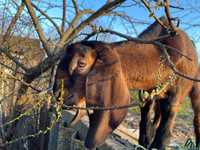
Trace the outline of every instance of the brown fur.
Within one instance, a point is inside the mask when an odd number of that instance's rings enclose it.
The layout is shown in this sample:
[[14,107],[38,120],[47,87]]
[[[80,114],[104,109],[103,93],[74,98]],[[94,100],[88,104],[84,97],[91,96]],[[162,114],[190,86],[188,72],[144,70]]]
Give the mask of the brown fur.
[[[93,48],[97,54],[98,58],[95,63],[91,72],[85,76],[75,74],[71,76],[67,70],[69,68],[66,64],[70,65],[72,63],[68,63],[66,57],[71,57],[69,56],[73,53],[69,50],[77,50],[82,48],[82,44],[78,43],[68,47],[67,52],[69,52],[61,62],[58,68],[56,79],[56,84],[58,84],[54,86],[54,91],[59,90],[60,85],[60,79],[65,79],[65,88],[70,92],[74,94],[70,101],[65,101],[69,104],[81,105],[80,101],[85,97],[87,106],[98,106],[107,107],[115,105],[124,105],[129,103],[130,98],[128,88],[124,76],[122,72],[121,65],[118,54],[109,47],[105,45],[99,44],[95,44]],[[120,110],[104,111],[94,110],[93,114],[89,114],[89,119],[90,123],[88,132],[86,137],[85,144],[86,148],[93,148],[98,145],[102,143],[105,139],[113,130],[117,128],[126,115],[128,109],[118,109]],[[82,117],[79,115],[73,119],[72,123],[77,122],[77,118]],[[79,114],[85,114],[80,111]],[[67,98],[67,95],[64,96]],[[87,48],[90,49],[90,47]]]
[[[112,44],[112,48],[118,52],[121,60],[122,64],[123,71],[127,80],[128,87],[134,89],[139,89],[148,90],[156,87],[157,85],[166,81],[172,73],[172,70],[165,64],[163,68],[160,68],[161,61],[160,58],[161,53],[154,45],[140,44],[131,41],[129,42],[124,42]],[[160,106],[162,111],[161,116],[163,116],[161,119],[160,124],[156,131],[154,141],[153,139],[152,147],[161,149],[169,143],[169,138],[172,133],[173,125],[176,113],[178,110],[180,104],[184,98],[190,90],[192,86],[192,82],[188,80],[182,78],[178,78],[175,85],[169,88],[167,96],[169,96],[165,100],[161,101]],[[179,30],[177,35],[174,37],[166,39],[162,42],[180,50],[183,53],[190,57],[193,61],[191,62],[185,58],[180,56],[174,51],[169,51],[171,58],[176,65],[180,72],[187,74],[189,76],[194,77],[196,71],[197,65],[196,51],[195,51],[191,42],[185,33]],[[180,88],[184,86],[186,88]],[[160,75],[158,78],[158,73]]]
[[[96,50],[98,58],[91,72],[87,75],[86,84],[86,106],[98,106],[107,107],[115,105],[124,105],[128,103],[130,98],[129,95],[128,88],[123,75],[119,58],[116,52],[109,47],[105,45],[99,44],[95,44],[93,48]],[[126,115],[128,109],[117,109],[119,110],[105,111],[94,110],[93,114],[89,115],[90,121],[90,125],[88,133],[86,139],[85,144],[87,148],[92,148],[102,143],[105,139],[113,130],[117,128]]]
[[[94,41],[88,42],[75,43],[81,47],[81,45],[88,46],[96,51],[100,48],[101,49],[111,49],[115,52],[118,52],[122,64],[122,68],[126,78],[129,88],[136,89],[140,89],[147,90],[155,88],[157,85],[166,81],[172,73],[172,70],[167,66],[167,62],[161,60],[162,51],[155,46],[151,44],[142,44],[131,41],[126,41],[114,43],[110,44],[101,42]],[[154,147],[160,149],[164,148],[167,144],[172,131],[174,119],[177,111],[180,104],[191,88],[193,83],[191,81],[178,77],[174,85],[168,88],[167,96],[162,100],[160,100],[161,118],[159,125],[155,132],[155,138],[151,141],[153,141],[152,145],[148,146]],[[189,76],[194,77],[196,73],[197,69],[197,57],[195,49],[191,41],[183,31],[178,30],[178,34],[173,37],[166,38],[166,39],[161,41],[161,42],[171,46],[178,49],[192,59],[192,61],[190,61],[171,50],[168,50],[172,60],[176,66],[179,71],[188,75]],[[124,118],[124,115],[118,114],[116,118],[111,115],[111,117],[107,111],[105,113],[97,112],[90,116],[90,126],[96,126],[96,128],[92,128],[89,131],[86,141],[86,143],[93,146],[102,142],[105,138],[112,130],[104,125],[110,118],[114,118],[114,120],[111,119],[111,123],[115,122],[115,118],[116,119],[122,118],[120,120]],[[105,96],[103,102],[88,98],[87,92],[91,93],[94,95],[105,88],[107,88],[109,84],[100,84],[101,90],[95,90],[95,88],[92,88],[87,91],[87,85],[86,88],[86,95],[84,93],[84,85],[89,83],[91,84],[95,83],[96,79],[102,82],[113,72],[112,68],[107,70],[103,67],[102,69],[100,66],[101,73],[94,76],[93,77],[87,76],[90,80],[89,79],[86,84],[83,80],[83,85],[74,84],[67,84],[70,88],[77,85],[79,90],[75,91],[81,97],[86,96],[86,103],[88,105],[93,104],[91,105],[110,106],[111,104],[121,104],[125,101],[120,101],[120,99],[112,101],[110,104],[110,101],[106,100],[106,96],[110,95],[109,89],[105,95],[102,93],[98,96]],[[63,59],[65,60],[65,64],[59,63],[62,69],[66,70],[67,66],[63,67],[70,60],[70,57]],[[66,49],[69,54],[73,46],[71,46]],[[95,65],[91,72],[95,72],[96,68],[98,68],[98,65]],[[162,30],[160,30],[160,34],[155,33],[155,39],[158,35],[162,35]],[[159,68],[162,62],[164,64],[163,68]],[[119,89],[117,88],[111,83],[113,89]],[[73,77],[75,80],[69,82],[75,82],[77,78]],[[98,132],[98,136],[93,135]],[[151,35],[152,39],[153,35],[150,31]],[[120,90],[115,91],[120,93]],[[112,55],[110,57],[112,60]],[[180,87],[185,87],[184,89]],[[116,126],[112,129],[116,128]]]
[[[162,28],[161,27],[156,21],[154,23],[150,25],[150,26],[137,36],[139,37],[137,38],[148,40],[152,40],[156,39],[161,36],[166,34],[168,32]],[[159,18],[165,26],[169,26],[168,20],[167,18],[163,16],[164,17],[161,17]]]
[[[147,146],[151,141],[155,135],[154,134],[156,133],[147,133],[150,131],[155,132],[155,129],[158,128],[158,123],[160,123],[161,115],[161,111],[159,105],[160,105],[159,101],[161,100],[163,100],[158,98],[157,100],[149,101],[145,106],[141,108],[141,115],[140,132],[140,137],[139,141],[142,145]],[[196,138],[196,146],[199,147],[200,145],[200,104],[200,83],[198,82],[194,82],[191,90],[190,90],[188,95],[189,95],[194,113],[193,126],[194,124],[194,130]],[[155,112],[155,117],[153,122],[150,122],[152,116],[151,112],[153,108]],[[197,72],[195,78],[199,79],[200,77],[200,65]],[[187,85],[184,86],[180,87],[183,89],[187,88]],[[156,105],[151,104],[154,102]]]
[[[180,104],[183,100],[185,96],[187,96],[189,91],[190,91],[192,84],[192,82],[180,78],[178,79],[177,80],[176,85],[168,90],[166,98],[158,99],[157,100],[155,108],[155,112],[156,114],[154,122],[150,122],[150,110],[151,106],[147,103],[147,106],[141,108],[141,112],[140,133],[139,143],[147,148],[150,143],[152,147],[156,147],[160,149],[161,149],[169,142],[168,138],[170,134],[172,134],[171,130],[173,126],[175,115],[178,110]],[[150,40],[155,39],[159,36],[160,36],[162,32],[162,28],[159,27],[158,24],[154,23],[148,29],[139,35],[139,38]],[[194,76],[195,70],[197,69],[195,51],[193,51],[193,56],[192,59],[195,60],[192,66],[190,66],[190,63],[184,60],[180,63],[181,65],[180,70],[184,72],[188,75],[192,75],[193,78]],[[196,121],[194,121],[197,147],[199,144],[199,139],[200,135],[198,129],[200,126],[200,122]],[[191,49],[195,49],[192,45],[192,43],[189,39],[188,42],[184,41],[179,43],[179,44],[181,48],[181,44],[188,45],[189,45]],[[193,107],[195,115],[196,113],[197,115],[199,111],[198,109],[198,105],[199,104],[195,103],[196,107]],[[167,19],[165,18],[160,19],[166,24],[167,24]],[[191,100],[193,104],[194,102],[192,101],[198,101],[196,97],[196,99],[191,97]],[[148,133],[149,130],[153,131],[157,130],[155,133],[151,134]],[[167,39],[162,42],[167,43],[171,42],[171,40],[167,41]],[[196,88],[196,92],[198,90],[196,85],[192,89]],[[153,144],[151,144],[152,139],[154,139]],[[157,128],[157,123],[159,123],[159,125]],[[194,120],[197,120],[196,116]],[[190,68],[191,70],[193,72],[190,72]],[[157,32],[152,32],[152,31],[156,31]],[[192,51],[189,50],[189,52],[192,52]],[[170,109],[168,108],[166,107],[170,107]],[[149,29],[151,32],[148,31]],[[187,73],[192,73],[190,74]]]
[[[193,109],[194,113],[194,119],[193,121],[194,125],[194,129],[196,137],[196,145],[199,146],[200,146],[200,83],[196,82],[194,82],[193,86],[189,94],[189,96],[190,96]],[[196,78],[200,78],[200,67],[199,65],[198,71],[196,77]]]

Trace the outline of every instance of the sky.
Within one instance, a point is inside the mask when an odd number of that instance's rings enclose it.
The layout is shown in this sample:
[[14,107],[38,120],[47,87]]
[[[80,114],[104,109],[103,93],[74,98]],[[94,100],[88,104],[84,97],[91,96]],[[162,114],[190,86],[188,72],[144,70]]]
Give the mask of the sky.
[[[200,5],[199,0],[173,0],[172,6],[180,6],[184,8],[184,10],[175,9],[171,8],[171,16],[174,17],[178,17],[181,19],[180,28],[181,28],[185,31],[192,37],[194,41],[198,41],[199,38],[200,40]],[[154,21],[154,19],[149,17],[149,13],[148,12],[142,5],[139,6],[135,6],[128,8],[128,7],[120,9],[119,10],[119,11],[127,14],[136,20],[142,20],[146,22],[150,23]],[[88,8],[93,10],[97,10],[99,8],[104,4],[105,4],[106,0],[77,0],[82,7],[83,8]],[[124,28],[123,23],[122,23],[118,20],[117,20],[112,24],[114,29],[124,32]],[[51,16],[55,16],[54,17],[63,15],[61,11],[57,9],[51,9],[49,12]],[[156,16],[160,16],[164,15],[164,9],[159,9],[155,11]],[[68,8],[67,14],[67,18],[70,19],[73,17],[73,13],[70,8],[69,10]],[[141,25],[137,24],[136,28],[137,28],[138,32],[141,32],[146,26]],[[56,4],[60,5],[62,4],[62,0],[53,0]],[[191,28],[189,28],[189,24],[195,24],[195,27]],[[105,22],[107,23],[108,19],[109,18],[103,18],[105,19],[100,21]],[[126,2],[125,5],[128,4],[132,0],[127,0],[127,4]],[[70,3],[70,0],[66,2]],[[44,0],[47,1],[52,1],[50,0]],[[67,4],[67,5],[71,5],[72,4]],[[187,23],[188,25],[184,24]],[[139,1],[141,0],[136,0]]]
[[[180,28],[187,32],[187,33],[190,37],[195,43],[198,51],[199,57],[200,55],[200,1],[198,0],[171,0],[171,5],[176,6],[182,7],[185,9],[183,10],[171,8],[170,7],[170,12],[172,17],[179,17],[180,19]],[[150,23],[154,22],[154,19],[149,17],[149,14],[147,10],[142,5],[138,6],[139,5],[128,8],[128,7],[118,10],[127,14],[136,20],[142,20],[142,21]],[[139,24],[138,23],[135,27],[137,31],[137,35],[134,31],[133,27],[129,25],[125,25],[127,24],[119,20],[115,20],[112,25],[112,29],[117,31],[120,32],[128,34],[132,36],[136,36],[147,27],[147,25]],[[102,3],[105,3],[105,0],[83,0],[83,3],[84,1],[86,7],[91,8],[97,10],[101,5],[102,7]],[[159,17],[165,15],[164,10],[165,9],[161,8],[160,9],[154,10],[155,14]],[[129,27],[129,32],[125,29]],[[129,0],[128,0],[127,4],[131,1]],[[105,22],[107,21],[105,18]],[[139,3],[140,0],[138,0]],[[193,25],[192,27],[190,26]]]
[[[148,11],[144,8],[142,4],[140,3],[142,5],[138,5],[130,7],[123,7],[119,9],[116,10],[120,12],[128,15],[136,22],[142,22],[143,24],[138,23],[133,26],[132,26],[125,21],[121,19],[117,19],[113,17],[103,17],[94,22],[96,23],[94,24],[100,25],[106,28],[109,25],[112,29],[122,33],[124,33],[135,37],[138,34],[148,26],[146,23],[150,23],[154,22],[154,19],[149,17],[149,15]],[[171,0],[171,5],[175,6],[179,6],[184,8],[184,10],[177,9],[171,8],[170,10],[172,18],[173,17],[179,17],[181,21],[180,24],[180,28],[187,32],[190,37],[195,43],[197,47],[199,55],[200,57],[200,5],[199,0]],[[89,9],[96,10],[106,3],[106,0],[77,0],[77,1],[81,7],[81,9],[87,8]],[[63,16],[62,15],[62,13],[61,9],[59,9],[55,7],[55,8],[50,9],[46,12],[50,15],[49,16],[54,18]],[[67,16],[67,20],[69,21],[73,18],[74,14],[74,10],[72,8],[68,7],[66,12]],[[41,0],[47,3],[52,2],[56,5],[61,6],[62,4],[62,0]],[[164,10],[165,9],[162,8],[154,10],[154,11],[157,17],[163,16],[164,14]],[[39,5],[36,5],[45,11],[45,5],[43,5],[36,3],[40,0],[33,0],[34,3]],[[126,6],[129,5],[132,0],[127,0],[127,2],[122,6]],[[108,38],[113,41],[115,41],[120,39],[117,37]],[[67,0],[67,6],[72,6],[71,1],[72,0]],[[45,29],[48,29],[49,22],[44,24],[43,24]],[[9,0],[0,0],[0,3],[2,3]],[[57,23],[59,21],[55,19]],[[136,1],[140,2],[140,0]],[[52,31],[47,31],[50,32]]]

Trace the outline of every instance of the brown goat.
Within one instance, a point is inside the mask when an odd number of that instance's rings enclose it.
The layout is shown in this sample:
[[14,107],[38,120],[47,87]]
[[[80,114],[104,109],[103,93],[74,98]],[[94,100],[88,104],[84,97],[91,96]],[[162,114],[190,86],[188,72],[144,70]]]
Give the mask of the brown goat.
[[[149,144],[150,145],[153,140],[156,133],[157,132],[155,132],[157,128],[159,123],[160,123],[161,115],[162,108],[160,108],[160,102],[162,102],[161,98],[157,97],[157,99],[152,101],[148,101],[144,107],[141,107],[141,115],[140,128],[140,132],[139,143],[147,148]],[[188,91],[190,89],[188,85],[189,84],[186,84],[176,85],[180,87],[185,91],[183,94],[184,95],[189,95],[191,100],[195,117],[194,118],[194,124],[196,139],[196,146],[198,147],[200,144],[200,123],[198,120],[198,115],[200,112],[200,104],[198,104],[200,97],[198,97],[198,92],[200,92],[200,83],[196,82],[194,82],[193,86],[191,91]],[[163,30],[157,22],[154,22],[153,24],[149,26],[146,30],[141,33],[138,37],[145,40],[151,40],[156,39],[160,36],[162,36]],[[167,18],[161,16],[160,20],[167,26],[168,26],[168,22]],[[197,73],[196,78],[200,77],[200,69]],[[154,112],[154,119],[152,122],[152,108]],[[187,91],[190,93],[188,94]],[[179,84],[181,84],[180,83],[176,83]]]
[[[168,66],[168,62],[162,57],[163,55],[162,50],[152,44],[143,44],[132,41],[125,41],[113,43],[110,44],[96,41],[83,41],[85,42],[76,43],[66,47],[66,51],[67,55],[63,59],[60,64],[58,68],[56,82],[59,86],[59,80],[58,76],[63,77],[66,81],[66,88],[69,89],[73,87],[72,89],[76,89],[75,92],[77,96],[75,100],[85,97],[86,99],[86,105],[91,105],[90,102],[91,102],[87,96],[87,82],[91,81],[87,79],[90,75],[90,72],[85,78],[81,76],[83,79],[80,84],[68,84],[69,80],[78,81],[79,76],[71,76],[67,70],[73,58],[73,53],[82,47],[86,47],[89,49],[96,51],[99,47],[103,48],[107,47],[107,48],[117,52],[120,58],[123,72],[126,78],[129,89],[150,90],[155,88],[159,85],[164,83],[169,80],[170,76],[174,76],[173,72]],[[169,139],[172,132],[175,117],[178,110],[180,104],[184,98],[189,92],[194,82],[180,77],[176,77],[172,84],[168,86],[166,94],[164,97],[159,99],[159,107],[161,111],[161,117],[157,128],[156,129],[154,138],[152,139],[152,143],[146,143],[151,145],[144,145],[145,142],[141,140],[139,141],[142,145],[155,148],[162,149],[169,143]],[[180,55],[175,51],[169,49],[168,52],[172,61],[176,66],[179,71],[191,77],[195,77],[197,70],[197,54],[192,42],[184,32],[180,30],[177,30],[177,34],[172,37],[165,38],[159,42],[161,42],[177,49],[192,59],[192,61],[189,60]],[[157,31],[154,36],[154,30],[149,27],[145,34],[151,34],[151,38],[155,36],[156,39],[160,35],[165,34],[165,30],[160,27],[160,32]],[[95,118],[99,118],[99,115],[90,115],[90,124],[97,124],[98,128],[103,127],[99,124],[105,120],[101,117],[101,122],[94,122]],[[86,138],[86,143],[90,143],[94,136],[95,132],[92,131],[87,134],[93,137],[89,137],[89,142]],[[108,101],[104,99],[100,102],[96,101],[98,105],[102,106],[102,102],[105,103]],[[98,78],[99,81],[104,81],[105,77],[100,75]],[[107,133],[104,133],[103,129],[100,134],[103,135],[103,140]],[[102,141],[101,137],[99,134],[97,141]],[[123,119],[125,117],[118,114],[118,117]],[[91,73],[95,71],[95,67],[92,67]],[[94,145],[100,143],[92,143],[92,147]],[[113,119],[113,116],[109,116],[111,120]],[[90,92],[94,92],[92,88]],[[77,86],[79,88],[73,88]],[[115,102],[111,103],[115,105]],[[106,119],[108,116],[104,116]],[[63,74],[63,76],[58,74]],[[98,55],[97,58],[98,61]]]
[[[68,47],[69,52],[72,50],[76,50],[70,62],[67,67],[62,68],[63,63],[66,63],[67,59],[65,57],[59,65],[56,77],[57,85],[60,79],[65,79],[65,88],[69,88],[66,90],[72,92],[74,96],[72,99],[76,100],[72,104],[79,106],[84,105],[84,99],[86,99],[86,106],[96,106],[107,107],[115,105],[125,105],[129,103],[130,98],[128,88],[122,71],[120,62],[119,57],[116,51],[114,51],[108,46],[100,44],[95,44],[95,51],[97,55],[97,61],[96,59],[92,52],[94,48],[91,48],[86,45],[79,44],[75,44]],[[92,114],[89,114],[89,129],[86,137],[85,144],[87,148],[91,149],[98,145],[102,143],[105,139],[112,131],[118,127],[125,117],[127,112],[127,108],[125,109],[121,109],[109,111],[94,110]],[[87,112],[83,110],[78,110],[77,114],[71,124],[75,124],[77,121],[77,119]],[[95,63],[92,67],[92,71],[87,74],[88,69],[90,67],[89,62],[93,62],[95,59]],[[57,87],[59,90],[59,86],[53,88],[55,92]],[[70,78],[66,77],[71,74]],[[65,72],[62,71],[64,68]],[[63,96],[66,98],[66,95]],[[66,102],[69,104],[69,101]],[[69,53],[71,54],[74,52]],[[65,73],[66,75],[62,74]]]

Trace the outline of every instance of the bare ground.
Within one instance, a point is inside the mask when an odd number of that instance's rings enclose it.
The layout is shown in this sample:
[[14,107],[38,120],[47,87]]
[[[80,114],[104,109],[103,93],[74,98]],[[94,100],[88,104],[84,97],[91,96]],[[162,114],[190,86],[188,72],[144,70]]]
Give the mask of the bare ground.
[[[186,141],[190,138],[194,139],[193,118],[193,111],[191,107],[190,99],[188,98],[187,97],[181,106],[179,111],[177,115],[175,125],[173,130],[173,134],[170,145],[184,145]],[[135,109],[129,109],[128,115],[123,123],[127,128],[131,129],[131,132],[135,132],[138,136],[139,129],[140,113],[139,107]]]

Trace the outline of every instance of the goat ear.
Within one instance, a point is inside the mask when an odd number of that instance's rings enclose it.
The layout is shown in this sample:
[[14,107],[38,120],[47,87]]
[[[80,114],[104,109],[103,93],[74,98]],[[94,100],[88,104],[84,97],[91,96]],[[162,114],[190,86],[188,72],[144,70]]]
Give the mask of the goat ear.
[[78,64],[78,57],[74,56],[69,64],[68,70],[70,75],[72,75],[76,68]]

